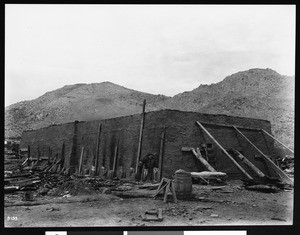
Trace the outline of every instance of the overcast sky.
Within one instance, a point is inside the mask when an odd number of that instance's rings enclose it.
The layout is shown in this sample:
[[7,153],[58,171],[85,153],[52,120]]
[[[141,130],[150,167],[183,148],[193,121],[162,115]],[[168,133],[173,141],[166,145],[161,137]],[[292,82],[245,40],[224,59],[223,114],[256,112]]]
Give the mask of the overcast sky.
[[172,96],[178,93],[191,90],[202,84],[215,83],[236,72],[255,68],[271,68],[283,75],[295,75],[295,6],[291,5],[181,5],[36,5],[10,5],[5,5],[5,106],[21,101],[34,99],[49,91],[68,85],[79,83],[97,83],[108,81],[133,89],[154,94],[161,94]]

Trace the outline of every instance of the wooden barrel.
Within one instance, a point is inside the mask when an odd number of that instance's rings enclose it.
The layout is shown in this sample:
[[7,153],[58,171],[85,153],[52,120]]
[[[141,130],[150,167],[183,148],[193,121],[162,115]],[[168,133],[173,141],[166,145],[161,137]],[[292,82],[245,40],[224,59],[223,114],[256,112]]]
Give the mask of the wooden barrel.
[[175,193],[176,191],[176,196],[180,199],[184,199],[189,198],[191,197],[192,189],[192,182],[191,173],[182,171],[183,172],[175,172],[174,183]]

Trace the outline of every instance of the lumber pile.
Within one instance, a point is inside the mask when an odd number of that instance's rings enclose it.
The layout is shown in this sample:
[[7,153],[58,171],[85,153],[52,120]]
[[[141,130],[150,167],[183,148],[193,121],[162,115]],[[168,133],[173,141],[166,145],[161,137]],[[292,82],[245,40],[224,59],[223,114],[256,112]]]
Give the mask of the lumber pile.
[[5,155],[4,162],[5,166],[4,183],[4,193],[13,193],[17,191],[33,191],[38,189],[41,183],[43,178],[43,174],[50,172],[53,173],[59,173],[60,170],[58,166],[61,160],[59,159],[54,159],[51,163],[47,157],[33,158],[29,156],[25,159],[21,159],[15,155]]

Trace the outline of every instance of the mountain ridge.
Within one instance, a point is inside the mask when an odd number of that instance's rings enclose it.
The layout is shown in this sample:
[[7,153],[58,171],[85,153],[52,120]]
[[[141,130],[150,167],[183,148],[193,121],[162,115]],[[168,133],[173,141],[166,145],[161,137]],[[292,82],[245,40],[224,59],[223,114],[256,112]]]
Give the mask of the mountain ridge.
[[53,91],[46,92],[45,94],[33,100],[27,101],[22,101],[5,107],[5,137],[19,136],[23,130],[40,128],[49,125],[77,120],[85,121],[110,118],[141,113],[141,104],[145,98],[147,101],[146,112],[164,109],[172,109],[184,111],[192,111],[205,113],[230,115],[244,117],[264,119],[271,121],[273,131],[276,137],[291,146],[293,146],[295,88],[294,83],[295,77],[282,75],[271,69],[265,69],[256,68],[243,71],[241,71],[225,77],[222,81],[216,83],[200,85],[195,89],[177,94],[172,97],[163,95],[155,95],[130,89],[107,81],[99,83],[90,83],[92,84],[80,83],[71,85],[67,85]]

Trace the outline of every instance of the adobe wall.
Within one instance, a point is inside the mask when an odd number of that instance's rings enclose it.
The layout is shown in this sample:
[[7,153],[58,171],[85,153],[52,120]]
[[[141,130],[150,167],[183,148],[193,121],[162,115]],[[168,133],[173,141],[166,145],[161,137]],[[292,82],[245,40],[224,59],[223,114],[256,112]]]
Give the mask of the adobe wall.
[[[98,173],[101,166],[105,166],[105,168],[111,170],[113,166],[114,149],[119,139],[119,146],[117,168],[122,167],[124,171],[128,171],[130,167],[135,168],[141,119],[141,115],[132,115],[123,117],[87,122],[79,122],[62,124],[48,127],[33,131],[25,131],[22,135],[21,147],[26,147],[30,144],[31,156],[37,156],[39,149],[41,155],[61,156],[63,142],[65,145],[65,152],[66,160],[64,164],[66,168],[73,166],[78,169],[81,150],[84,146],[83,170],[89,169],[95,159],[98,125],[102,122],[99,149]],[[227,172],[233,176],[242,177],[240,171],[231,162],[195,124],[195,121],[220,124],[241,126],[241,127],[261,129],[271,132],[271,125],[269,121],[223,115],[215,115],[190,112],[185,112],[174,110],[163,110],[159,111],[149,112],[145,114],[145,123],[143,135],[142,156],[148,153],[160,152],[160,140],[163,129],[166,128],[164,159],[163,162],[163,177],[171,177],[176,170],[181,169],[189,171],[194,171],[205,170],[201,165],[197,165],[192,153],[185,153],[181,152],[181,147],[198,147],[203,143],[212,143],[214,147],[217,161],[216,169],[220,171]],[[258,153],[241,138],[237,134],[232,128],[208,125],[204,125],[224,148],[235,148],[242,151],[247,158],[260,169],[264,172],[272,174],[272,172],[268,172],[264,162],[260,159],[254,158]],[[260,132],[240,129],[260,150],[269,155],[274,155],[273,142],[269,139],[265,139]],[[77,133],[74,135],[75,129]]]

